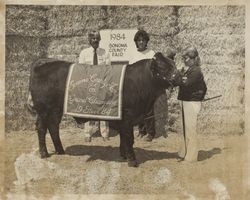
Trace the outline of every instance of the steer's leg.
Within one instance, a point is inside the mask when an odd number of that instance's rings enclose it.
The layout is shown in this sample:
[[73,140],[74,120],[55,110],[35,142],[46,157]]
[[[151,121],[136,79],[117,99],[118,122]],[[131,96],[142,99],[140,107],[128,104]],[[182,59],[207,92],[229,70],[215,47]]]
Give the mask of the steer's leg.
[[59,125],[61,121],[62,115],[62,113],[60,112],[53,112],[49,114],[48,127],[53,143],[55,148],[56,154],[65,154],[65,152],[62,145],[59,134]]
[[46,116],[44,116],[38,115],[36,123],[36,128],[38,133],[39,147],[39,151],[41,158],[44,158],[49,157],[49,156],[46,145],[46,137],[47,127]]
[[127,160],[128,162],[128,166],[131,167],[137,167],[138,165],[137,160],[136,162],[135,154],[133,149],[134,139],[133,131],[133,127],[130,121],[131,120],[128,120],[124,119],[122,124],[121,131],[121,140],[125,147]]
[[122,137],[121,130],[119,130],[120,142],[120,154],[121,158],[126,160],[127,158],[126,153],[126,149],[125,144],[126,146],[125,142],[125,139],[122,139],[125,137]]

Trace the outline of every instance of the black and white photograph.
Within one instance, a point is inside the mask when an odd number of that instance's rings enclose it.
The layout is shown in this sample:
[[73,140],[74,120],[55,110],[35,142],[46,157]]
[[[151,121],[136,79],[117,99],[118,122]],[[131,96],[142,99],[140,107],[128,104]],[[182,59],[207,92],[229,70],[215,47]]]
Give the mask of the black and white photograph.
[[248,39],[249,5],[246,0],[238,1],[231,0],[205,1],[116,1],[23,1],[7,0],[0,4],[1,46],[1,73],[0,124],[1,128],[0,147],[0,199],[29,200],[57,199],[118,200],[122,199],[135,200],[145,199],[162,200],[229,200],[250,198],[250,150],[249,82],[249,43]]

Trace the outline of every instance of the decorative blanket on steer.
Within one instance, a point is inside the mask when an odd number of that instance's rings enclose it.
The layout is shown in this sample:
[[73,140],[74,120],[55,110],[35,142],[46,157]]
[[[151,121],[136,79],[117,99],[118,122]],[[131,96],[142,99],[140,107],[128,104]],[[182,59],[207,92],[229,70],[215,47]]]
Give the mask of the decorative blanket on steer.
[[118,65],[95,65],[77,64],[73,64],[70,68],[67,80],[66,86],[64,106],[64,114],[65,114],[77,117],[89,118],[98,119],[117,120],[121,119],[122,95],[123,82],[125,73],[126,66]]

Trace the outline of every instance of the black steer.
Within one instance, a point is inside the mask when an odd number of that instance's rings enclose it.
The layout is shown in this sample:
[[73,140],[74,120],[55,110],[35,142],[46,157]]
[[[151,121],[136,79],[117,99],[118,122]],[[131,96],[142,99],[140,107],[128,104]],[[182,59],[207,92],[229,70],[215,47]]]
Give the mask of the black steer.
[[[127,159],[128,165],[133,167],[138,166],[133,148],[134,141],[133,127],[144,120],[158,96],[162,94],[166,88],[170,86],[176,77],[177,71],[173,61],[165,57],[160,53],[156,53],[153,59],[142,60],[127,66],[124,80],[122,114],[122,120],[109,121],[110,127],[117,129],[120,134],[120,153],[123,158]],[[48,59],[40,59],[32,64],[31,68],[30,87],[31,94],[34,106],[33,107],[37,114],[36,126],[38,133],[40,156],[44,158],[49,156],[46,145],[45,136],[48,128],[57,154],[64,154],[64,150],[59,135],[59,125],[62,120],[65,89],[69,68],[72,63],[63,61]],[[86,122],[89,119],[75,118],[78,123]]]

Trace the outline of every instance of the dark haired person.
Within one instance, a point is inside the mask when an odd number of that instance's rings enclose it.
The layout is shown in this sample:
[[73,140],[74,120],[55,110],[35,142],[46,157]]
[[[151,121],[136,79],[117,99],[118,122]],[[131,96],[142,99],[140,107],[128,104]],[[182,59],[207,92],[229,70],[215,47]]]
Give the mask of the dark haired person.
[[178,83],[179,87],[178,100],[180,100],[182,112],[183,132],[183,136],[182,141],[181,148],[179,152],[180,161],[184,160],[187,161],[197,161],[198,157],[197,140],[197,117],[199,112],[201,108],[201,102],[204,98],[207,88],[204,79],[203,74],[200,67],[200,58],[197,49],[191,46],[186,48],[182,55],[183,61],[187,69],[182,71],[182,80]]
[[142,30],[138,30],[134,37],[134,40],[137,50],[131,59],[130,58],[129,64],[135,63],[136,62],[140,60],[147,59],[152,59],[155,54],[156,53],[152,50],[148,49],[147,45],[150,39],[149,40],[149,35],[146,31]]
[[[90,47],[82,50],[79,57],[79,63],[83,64],[96,65],[101,65],[105,64],[108,65],[111,63],[109,54],[103,49],[99,47],[99,43],[101,39],[100,33],[96,30],[93,30],[89,32],[88,37]],[[102,121],[90,121],[85,123],[85,142],[91,142],[91,138],[93,134],[100,130],[100,132],[104,140],[104,141],[109,139],[109,129],[108,122]]]
[[[146,31],[142,30],[138,30],[135,35],[134,38],[134,40],[137,50],[133,55],[134,56],[130,59],[129,64],[132,64],[140,60],[147,59],[152,59],[155,54],[156,53],[152,50],[148,49],[147,45],[150,39],[149,40],[149,35]],[[155,136],[155,121],[154,117],[151,117],[151,118],[145,121],[145,123],[143,123],[139,124],[139,134],[142,138],[143,137],[143,135],[145,140],[150,142]],[[149,116],[153,116],[154,114],[154,110],[153,107],[149,114],[147,115]]]

